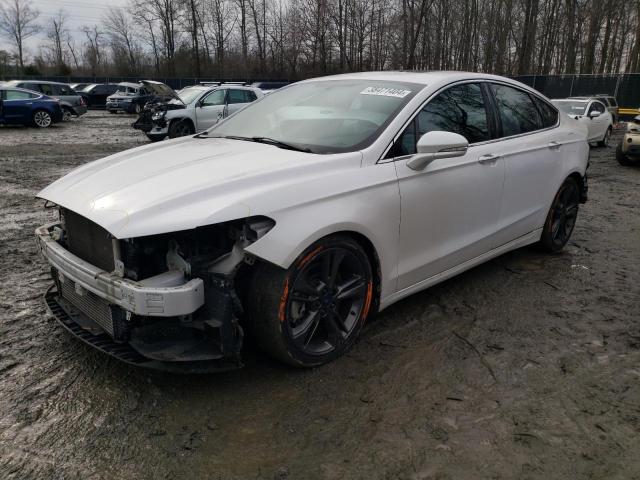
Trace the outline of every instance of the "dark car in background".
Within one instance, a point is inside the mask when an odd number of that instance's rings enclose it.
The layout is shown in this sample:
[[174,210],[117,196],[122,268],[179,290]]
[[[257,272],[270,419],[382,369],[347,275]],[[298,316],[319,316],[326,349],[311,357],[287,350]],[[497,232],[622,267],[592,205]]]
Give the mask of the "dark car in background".
[[68,85],[70,85],[72,89],[78,92],[83,89],[92,84],[93,83],[72,83]]
[[118,88],[118,84],[90,84],[79,90],[77,90],[78,94],[82,96],[88,108],[105,108],[108,97],[114,94]]
[[62,121],[63,117],[63,112],[59,100],[41,94],[36,92],[6,85],[0,85],[0,124],[35,126],[41,128],[46,128],[55,123]]
[[175,97],[175,92],[168,86],[160,82],[149,80],[143,80],[137,83],[123,82],[119,84],[115,93],[107,98],[106,105],[106,109],[111,113],[116,113],[119,111],[138,114],[142,111],[145,105],[149,102],[167,101]]
[[5,86],[9,86],[21,88],[41,93],[47,96],[58,99],[63,110],[64,120],[68,120],[73,116],[79,117],[88,111],[83,98],[79,95],[67,84],[57,82],[34,80],[14,80],[5,83]]

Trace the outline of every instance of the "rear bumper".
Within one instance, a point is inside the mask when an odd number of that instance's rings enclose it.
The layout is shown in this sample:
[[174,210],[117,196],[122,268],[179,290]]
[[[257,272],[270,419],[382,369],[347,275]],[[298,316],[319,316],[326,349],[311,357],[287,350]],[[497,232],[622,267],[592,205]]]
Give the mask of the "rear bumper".
[[35,232],[39,250],[51,266],[55,268],[62,281],[69,279],[82,288],[88,290],[110,304],[115,305],[133,314],[144,316],[171,317],[191,314],[204,304],[204,285],[202,279],[192,279],[182,285],[174,287],[164,287],[152,286],[152,279],[146,279],[146,284],[119,277],[113,273],[104,271],[82,260],[68,251],[52,238],[51,232],[57,224],[50,224],[39,227]]
[[77,105],[72,107],[76,116],[81,116],[88,112],[86,111],[88,110],[87,106]]

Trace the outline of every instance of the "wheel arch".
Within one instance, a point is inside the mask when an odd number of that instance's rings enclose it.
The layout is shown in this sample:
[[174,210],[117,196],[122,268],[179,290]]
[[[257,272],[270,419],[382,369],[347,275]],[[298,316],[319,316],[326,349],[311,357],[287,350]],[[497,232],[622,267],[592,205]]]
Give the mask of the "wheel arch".
[[300,241],[294,246],[290,245],[291,249],[284,253],[282,248],[287,244],[282,235],[277,235],[271,238],[269,234],[254,244],[250,245],[246,250],[251,254],[262,260],[287,270],[302,253],[319,240],[336,235],[344,235],[354,240],[362,247],[371,263],[375,281],[374,312],[378,309],[382,295],[384,275],[384,270],[380,250],[372,236],[365,228],[354,224],[338,224],[320,230]]

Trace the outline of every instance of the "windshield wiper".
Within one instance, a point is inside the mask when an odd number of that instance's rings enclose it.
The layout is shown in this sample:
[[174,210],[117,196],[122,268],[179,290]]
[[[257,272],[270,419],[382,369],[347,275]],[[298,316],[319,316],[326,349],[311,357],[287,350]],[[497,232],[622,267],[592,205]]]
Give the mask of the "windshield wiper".
[[267,137],[251,137],[251,140],[258,143],[263,143],[273,145],[279,148],[286,149],[308,153],[314,153],[308,148],[300,147],[287,143],[274,139]]
[[195,138],[221,138],[244,141],[247,141],[267,144],[275,146],[279,148],[308,153],[313,153],[311,149],[300,147],[267,137],[260,137],[256,136],[252,137],[236,136],[232,135],[222,136],[209,136],[206,130],[196,135],[195,134]]

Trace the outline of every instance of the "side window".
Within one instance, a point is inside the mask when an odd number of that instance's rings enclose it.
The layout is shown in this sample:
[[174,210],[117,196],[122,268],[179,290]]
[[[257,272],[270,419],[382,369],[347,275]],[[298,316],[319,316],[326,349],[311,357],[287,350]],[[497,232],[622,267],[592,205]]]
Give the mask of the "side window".
[[59,89],[60,95],[73,95],[70,88],[66,85],[58,85],[60,86],[55,86]]
[[38,88],[36,89],[47,95],[54,95],[53,89],[52,89],[50,84],[38,84]]
[[28,92],[24,92],[16,90],[7,90],[6,93],[5,100],[24,100],[32,98],[30,94]]
[[616,99],[612,97],[610,97],[609,100],[610,105],[613,107],[617,107],[618,105]]
[[393,145],[385,157],[386,158],[392,158],[415,154],[416,153],[417,135],[417,121],[415,118],[405,129],[404,131],[398,139]]
[[230,89],[229,91],[228,100],[227,104],[233,104],[244,103],[248,102],[246,95],[244,90]]
[[541,128],[550,128],[556,125],[558,118],[558,113],[556,109],[555,109],[545,101],[533,95],[532,96],[540,114],[541,120]]
[[141,96],[148,95],[148,93],[145,88],[140,88],[136,93],[140,95]]
[[212,92],[205,97],[202,102],[202,107],[213,106],[224,105],[225,101],[225,95],[226,89],[220,89]]
[[537,109],[533,102],[527,93],[518,89],[504,85],[492,84],[491,86],[497,105],[499,117],[501,121],[503,137],[507,137],[530,132],[539,129],[539,125],[540,121]]
[[247,98],[247,102],[252,102],[256,100],[257,98],[255,92],[251,91],[245,91],[246,96]]
[[488,122],[488,117],[481,88],[479,84],[470,83],[453,86],[440,94],[426,105],[418,115],[418,123],[417,140],[426,133],[432,131],[444,131],[456,133],[463,136],[471,143],[476,143],[488,140],[491,138]]

